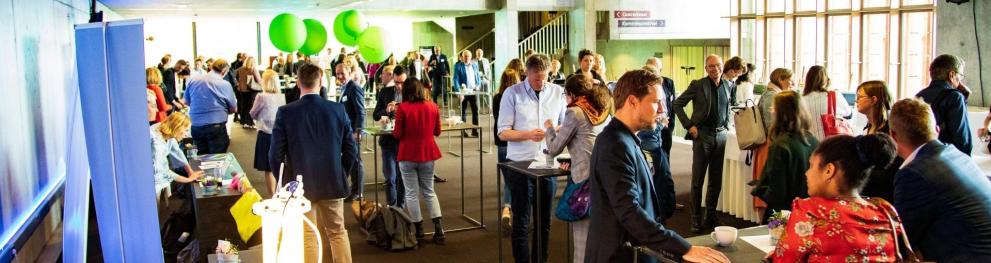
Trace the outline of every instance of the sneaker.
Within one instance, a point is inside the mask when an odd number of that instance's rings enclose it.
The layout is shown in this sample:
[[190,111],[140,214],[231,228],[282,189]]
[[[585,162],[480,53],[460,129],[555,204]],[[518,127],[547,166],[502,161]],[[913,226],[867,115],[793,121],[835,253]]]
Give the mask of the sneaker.
[[504,231],[503,234],[508,237],[512,230],[512,215],[510,207],[506,206],[504,206],[502,210],[501,217],[501,225]]

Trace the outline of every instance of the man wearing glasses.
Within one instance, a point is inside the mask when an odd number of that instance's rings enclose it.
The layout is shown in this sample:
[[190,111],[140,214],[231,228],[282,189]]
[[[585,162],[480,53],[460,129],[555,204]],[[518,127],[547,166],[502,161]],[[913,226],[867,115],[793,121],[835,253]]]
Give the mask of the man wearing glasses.
[[[726,142],[726,132],[728,128],[729,108],[732,94],[730,81],[722,78],[722,59],[716,55],[709,55],[706,59],[705,69],[707,76],[691,82],[686,91],[674,101],[674,106],[678,119],[689,132],[685,138],[693,141],[693,153],[691,195],[691,230],[695,233],[701,233],[707,229],[712,229],[716,224],[715,216],[718,199],[720,194],[723,166],[723,158]],[[701,206],[701,192],[707,169],[708,171],[708,185],[706,193],[706,211],[703,225]],[[693,112],[690,119],[684,110],[689,102],[693,102]]]
[[939,133],[938,140],[942,142],[954,145],[957,149],[970,156],[973,146],[972,135],[969,125],[966,99],[970,93],[968,88],[963,83],[964,61],[959,57],[947,54],[943,54],[935,58],[930,65],[929,73],[932,80],[927,88],[920,91],[916,96],[922,99],[932,107]]

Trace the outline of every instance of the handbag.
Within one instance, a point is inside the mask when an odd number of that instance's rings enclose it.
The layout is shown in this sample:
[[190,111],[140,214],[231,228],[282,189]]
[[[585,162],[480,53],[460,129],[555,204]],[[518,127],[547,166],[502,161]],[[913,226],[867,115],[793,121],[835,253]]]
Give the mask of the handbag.
[[735,112],[734,117],[735,128],[739,147],[742,150],[752,150],[764,144],[767,138],[767,132],[765,129],[765,122],[758,106],[751,100],[747,100],[744,104],[744,106]]
[[590,204],[590,188],[587,179],[579,183],[575,183],[569,179],[566,188],[555,209],[555,216],[562,221],[571,222],[579,221],[588,217]]
[[[882,200],[880,205],[884,212],[891,226],[895,236],[893,239],[895,246],[895,250],[896,262],[934,262],[932,261],[924,261],[920,255],[914,251],[912,247],[902,224],[898,223],[892,215],[894,209],[890,203]],[[903,257],[901,251],[900,244],[904,245],[904,249],[906,256]],[[898,243],[900,238],[903,243]]]
[[836,117],[836,92],[830,91],[827,96],[827,113],[820,116],[821,118],[824,134],[826,138],[836,135],[844,134],[849,135],[853,134],[850,124],[844,119]]
[[247,83],[249,87],[252,91],[262,91],[262,89],[261,85],[257,82],[255,81],[254,76],[249,76],[248,79]]

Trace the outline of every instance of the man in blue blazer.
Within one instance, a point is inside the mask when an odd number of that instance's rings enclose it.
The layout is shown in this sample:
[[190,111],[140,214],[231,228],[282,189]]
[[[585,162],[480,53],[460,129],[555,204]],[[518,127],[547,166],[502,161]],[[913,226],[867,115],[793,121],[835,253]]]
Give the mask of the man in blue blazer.
[[[616,109],[615,117],[598,136],[592,152],[590,168],[590,188],[591,192],[590,227],[587,242],[592,245],[586,247],[586,262],[633,262],[634,250],[626,247],[626,243],[651,249],[667,258],[692,262],[729,262],[725,255],[711,248],[691,245],[677,233],[668,229],[660,222],[665,212],[658,202],[649,164],[641,151],[639,139],[636,134],[641,130],[654,129],[658,121],[665,112],[664,95],[660,94],[662,78],[653,72],[645,70],[636,70],[625,73],[618,81],[614,93]],[[657,262],[657,259],[640,254],[640,262]]]
[[929,72],[932,80],[928,87],[918,92],[915,96],[921,98],[932,107],[935,118],[939,131],[938,140],[945,143],[951,144],[966,155],[970,155],[973,147],[973,142],[969,124],[966,97],[968,90],[966,86],[962,83],[964,64],[963,60],[953,55],[944,54],[936,57],[930,65]]
[[[343,217],[344,199],[349,193],[345,173],[355,166],[359,155],[357,145],[352,134],[352,129],[343,105],[323,99],[318,95],[322,80],[322,69],[313,64],[306,63],[301,66],[298,73],[302,98],[278,109],[272,134],[273,140],[269,153],[270,162],[276,177],[282,174],[280,164],[286,164],[284,181],[294,180],[296,175],[302,175],[304,196],[311,201],[312,207],[307,216],[314,219],[322,233],[324,246],[324,262],[351,262],[350,247]],[[308,250],[314,242],[306,242]]]
[[[343,104],[346,113],[352,128],[352,136],[359,150],[360,148],[361,136],[366,114],[364,103],[364,95],[363,88],[358,84],[352,80],[354,73],[350,67],[346,67],[343,63],[338,65],[335,71],[337,79],[343,81],[341,84],[341,94],[338,98],[338,102]],[[362,198],[364,181],[363,182],[364,170],[363,163],[359,154],[356,158],[355,168],[350,169],[351,186],[351,190],[350,194],[347,198],[348,201]]]
[[[481,79],[477,64],[471,62],[471,52],[467,50],[463,50],[459,57],[459,62],[455,63],[453,79],[453,91],[458,92],[463,88],[470,90],[479,91],[481,87]],[[466,122],[466,110],[470,108],[472,115],[472,124],[478,125],[478,106],[475,94],[468,96],[459,96],[461,103],[461,119]],[[478,133],[477,130],[471,130],[471,137],[477,137]],[[462,135],[467,135],[464,131]]]
[[914,249],[920,252],[925,260],[940,262],[991,262],[991,182],[970,157],[962,153],[953,146],[936,140],[935,124],[931,116],[930,106],[918,99],[905,99],[893,104],[889,123],[891,134],[897,145],[897,152],[905,161],[895,176],[894,187],[894,204]]

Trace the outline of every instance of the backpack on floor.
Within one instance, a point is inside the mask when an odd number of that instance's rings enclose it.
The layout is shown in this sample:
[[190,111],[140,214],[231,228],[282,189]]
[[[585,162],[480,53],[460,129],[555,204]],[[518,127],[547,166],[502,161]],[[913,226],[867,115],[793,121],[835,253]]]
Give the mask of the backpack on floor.
[[388,207],[377,203],[371,213],[363,223],[363,230],[366,234],[366,240],[368,243],[387,250],[396,251],[401,251],[416,248],[417,244],[412,223],[407,214],[401,208],[395,207]]

